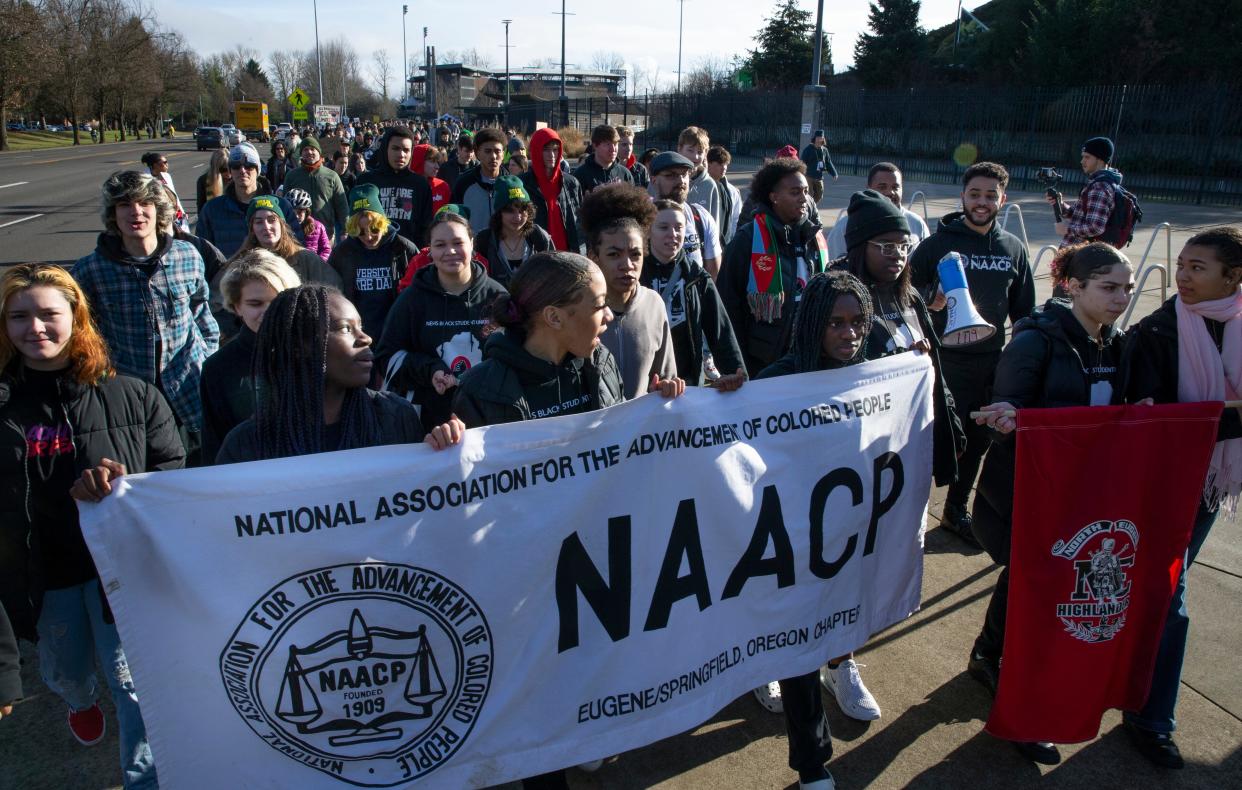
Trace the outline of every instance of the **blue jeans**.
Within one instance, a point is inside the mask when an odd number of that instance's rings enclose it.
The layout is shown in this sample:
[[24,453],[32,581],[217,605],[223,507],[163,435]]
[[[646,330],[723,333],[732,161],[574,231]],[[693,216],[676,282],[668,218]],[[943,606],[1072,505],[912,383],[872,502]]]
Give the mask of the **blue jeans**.
[[103,668],[117,713],[120,756],[124,786],[128,790],[145,790],[158,787],[155,767],[133,683],[115,624],[104,622],[102,594],[97,579],[84,584],[62,589],[46,591],[37,625],[40,669],[44,683],[74,710],[83,710],[95,704],[97,698],[96,655]]
[[1158,650],[1148,700],[1138,712],[1125,712],[1124,717],[1127,722],[1152,732],[1170,734],[1176,729],[1175,712],[1188,633],[1189,619],[1185,601],[1187,568],[1194,562],[1219,512],[1212,510],[1201,504],[1195,520],[1182,571],[1173,594]]

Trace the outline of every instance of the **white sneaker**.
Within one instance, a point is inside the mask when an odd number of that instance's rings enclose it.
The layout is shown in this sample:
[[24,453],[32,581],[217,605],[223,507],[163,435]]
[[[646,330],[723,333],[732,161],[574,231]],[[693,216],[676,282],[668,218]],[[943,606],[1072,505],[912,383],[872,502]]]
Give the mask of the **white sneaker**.
[[775,680],[753,690],[754,695],[760,704],[767,710],[772,713],[778,714],[783,713],[783,703],[779,683]]
[[799,786],[800,790],[835,790],[835,781],[830,772],[825,778],[806,783],[799,780]]
[[835,697],[843,713],[851,718],[862,721],[872,721],[880,718],[881,712],[878,704],[861,679],[856,662],[852,659],[847,659],[839,664],[835,671],[826,665],[820,669],[820,680],[825,689]]

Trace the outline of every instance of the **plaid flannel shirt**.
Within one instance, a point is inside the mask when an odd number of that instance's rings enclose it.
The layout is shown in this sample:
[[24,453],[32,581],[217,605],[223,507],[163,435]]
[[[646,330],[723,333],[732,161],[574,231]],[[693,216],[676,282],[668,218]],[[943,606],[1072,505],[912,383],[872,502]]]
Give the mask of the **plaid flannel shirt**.
[[117,237],[102,233],[96,250],[76,262],[70,271],[86,294],[96,322],[109,347],[112,362],[117,371],[155,384],[166,396],[179,422],[191,430],[200,431],[202,414],[199,384],[203,361],[219,347],[219,330],[210,310],[204,262],[193,245],[161,235],[159,249],[152,260],[159,260],[155,272],[148,278],[123,251]]
[[1098,177],[1094,175],[1083,190],[1076,204],[1068,207],[1063,212],[1063,220],[1066,225],[1066,233],[1062,242],[1062,246],[1096,238],[1104,232],[1110,215],[1114,207],[1116,195],[1113,183],[1102,176]]

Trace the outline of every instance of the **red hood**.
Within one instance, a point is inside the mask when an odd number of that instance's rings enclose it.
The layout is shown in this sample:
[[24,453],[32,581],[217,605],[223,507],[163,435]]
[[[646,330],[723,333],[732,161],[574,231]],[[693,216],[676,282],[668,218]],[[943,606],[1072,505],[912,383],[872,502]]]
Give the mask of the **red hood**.
[[432,145],[424,143],[414,146],[409,169],[419,175],[424,175],[424,167],[427,154],[432,150]]
[[551,142],[557,143],[559,150],[551,182],[555,185],[558,193],[562,172],[560,167],[563,151],[563,145],[558,134],[554,129],[546,127],[535,131],[530,140],[529,148],[530,154],[530,167],[542,191],[546,191],[549,181],[543,165],[542,153],[544,148]]

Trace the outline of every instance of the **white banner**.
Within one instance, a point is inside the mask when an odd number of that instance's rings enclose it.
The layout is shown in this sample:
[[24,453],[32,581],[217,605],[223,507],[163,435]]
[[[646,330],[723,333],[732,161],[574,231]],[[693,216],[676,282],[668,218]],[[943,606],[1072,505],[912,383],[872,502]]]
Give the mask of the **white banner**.
[[922,538],[931,472],[931,367],[925,357],[905,354],[846,369],[749,383],[736,394],[694,388],[676,401],[650,396],[600,412],[469,431],[460,447],[436,453],[423,446],[398,446],[125,478],[104,504],[83,507],[82,526],[110,599],[132,670],[162,784],[173,788],[398,786],[417,779],[432,787],[486,786],[630,750],[694,727],[753,686],[804,672],[849,651],[918,608],[922,570]]

